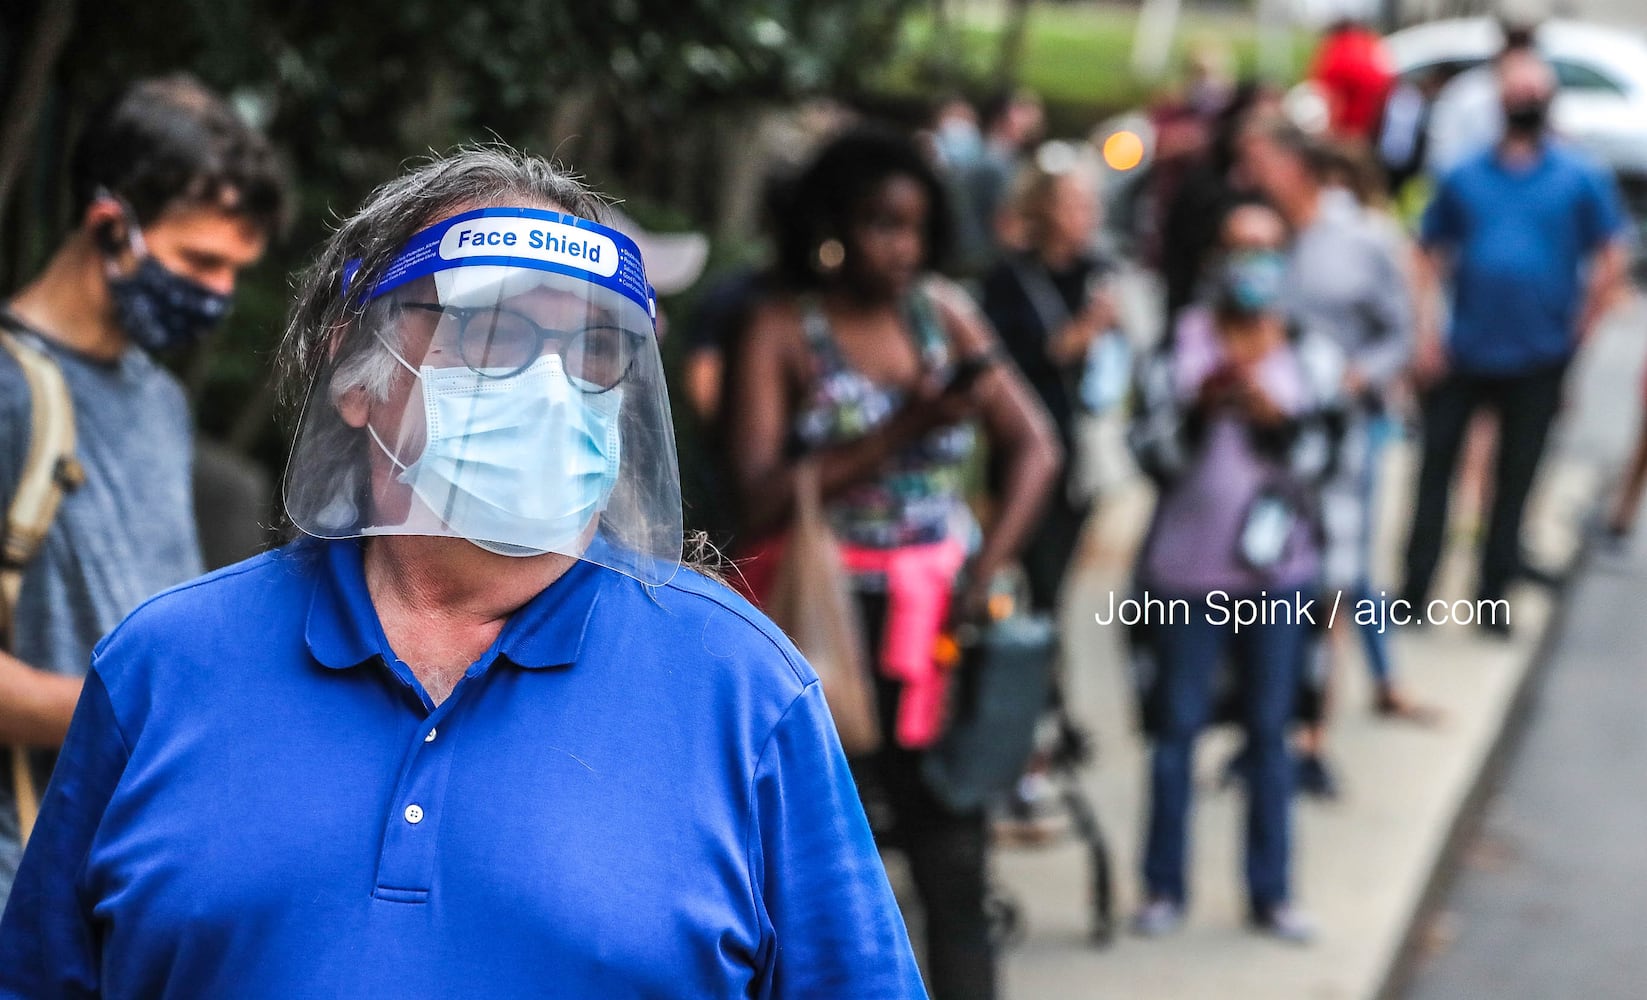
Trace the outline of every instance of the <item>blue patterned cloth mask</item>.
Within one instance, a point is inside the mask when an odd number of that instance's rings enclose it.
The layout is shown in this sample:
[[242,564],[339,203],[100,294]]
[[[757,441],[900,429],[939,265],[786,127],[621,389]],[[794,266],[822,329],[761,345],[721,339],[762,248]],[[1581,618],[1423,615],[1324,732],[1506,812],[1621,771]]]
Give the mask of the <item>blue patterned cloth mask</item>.
[[218,326],[229,311],[232,299],[168,269],[150,255],[140,260],[134,273],[124,277],[110,277],[107,282],[118,324],[134,342],[151,353],[163,352],[192,346]]

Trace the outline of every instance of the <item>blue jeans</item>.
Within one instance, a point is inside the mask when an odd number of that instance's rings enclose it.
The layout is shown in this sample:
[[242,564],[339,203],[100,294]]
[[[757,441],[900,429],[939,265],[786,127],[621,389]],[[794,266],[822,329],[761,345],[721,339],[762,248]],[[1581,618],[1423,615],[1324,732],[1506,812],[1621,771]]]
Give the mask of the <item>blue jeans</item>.
[[[1290,813],[1294,770],[1286,740],[1297,694],[1302,647],[1310,625],[1286,622],[1242,627],[1238,634],[1228,625],[1209,625],[1199,612],[1199,597],[1189,599],[1196,612],[1187,623],[1159,627],[1161,722],[1151,760],[1151,806],[1143,873],[1148,896],[1183,903],[1187,900],[1186,860],[1194,743],[1209,716],[1217,673],[1227,663],[1239,663],[1246,672],[1240,713],[1246,727],[1251,769],[1247,781],[1246,868],[1250,907],[1257,913],[1289,899]],[[1270,592],[1270,598],[1287,598],[1288,592]]]
[[[1384,414],[1370,417],[1366,431],[1366,468],[1362,483],[1366,514],[1363,540],[1363,563],[1368,575],[1358,580],[1349,595],[1352,610],[1373,599],[1373,589],[1370,579],[1373,556],[1373,543],[1377,528],[1378,494],[1380,465],[1385,448],[1397,436],[1399,429],[1394,420]],[[1392,683],[1387,635],[1379,632],[1376,625],[1368,623],[1355,626],[1360,634],[1366,661],[1375,683],[1382,688]]]

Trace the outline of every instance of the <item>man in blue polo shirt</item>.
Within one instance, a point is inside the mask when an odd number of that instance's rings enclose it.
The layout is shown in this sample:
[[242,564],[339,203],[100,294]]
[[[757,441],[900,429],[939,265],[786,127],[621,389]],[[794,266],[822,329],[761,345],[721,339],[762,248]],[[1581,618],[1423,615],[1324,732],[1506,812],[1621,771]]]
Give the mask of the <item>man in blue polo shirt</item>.
[[0,998],[115,997],[724,998],[918,1000],[926,995],[816,675],[776,628],[723,586],[683,568],[678,474],[649,288],[635,243],[598,222],[599,198],[544,162],[490,146],[435,161],[382,188],[330,238],[302,283],[280,360],[288,391],[305,406],[286,479],[286,513],[310,537],[164,593],[143,605],[101,642],[0,928]]
[[[1429,313],[1420,322],[1417,367],[1423,385],[1423,453],[1416,508],[1408,546],[1404,598],[1422,615],[1442,548],[1451,482],[1470,417],[1484,407],[1497,412],[1499,432],[1491,518],[1480,566],[1478,598],[1497,601],[1521,569],[1520,532],[1524,508],[1552,424],[1560,406],[1563,377],[1576,350],[1623,288],[1625,265],[1624,222],[1613,180],[1602,169],[1547,135],[1546,120],[1556,81],[1549,65],[1531,48],[1513,47],[1496,61],[1505,131],[1498,145],[1465,161],[1443,179],[1423,219],[1419,306]],[[1433,307],[1443,272],[1451,278],[1451,333],[1442,346]],[[1485,623],[1502,631],[1507,622]]]

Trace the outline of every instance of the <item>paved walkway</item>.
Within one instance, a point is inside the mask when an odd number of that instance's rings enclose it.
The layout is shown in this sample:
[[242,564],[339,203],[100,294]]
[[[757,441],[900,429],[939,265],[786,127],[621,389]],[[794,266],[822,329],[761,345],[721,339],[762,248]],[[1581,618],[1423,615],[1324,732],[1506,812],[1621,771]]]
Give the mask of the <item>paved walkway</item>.
[[[1345,657],[1340,673],[1330,753],[1344,781],[1344,797],[1331,805],[1304,800],[1298,811],[1296,881],[1298,899],[1323,925],[1320,941],[1300,950],[1244,932],[1239,872],[1240,794],[1214,790],[1218,767],[1230,751],[1232,737],[1215,733],[1202,741],[1194,831],[1193,913],[1182,934],[1148,942],[1122,934],[1108,949],[1091,946],[1085,859],[1075,844],[999,852],[997,877],[1022,905],[1027,933],[1005,960],[1006,996],[1012,1000],[1079,998],[1355,1000],[1376,997],[1392,967],[1464,801],[1475,785],[1552,615],[1550,595],[1526,587],[1511,592],[1512,640],[1494,640],[1453,625],[1395,634],[1397,669],[1417,695],[1446,711],[1446,724],[1430,730],[1376,720],[1369,711],[1369,685],[1357,651]],[[1136,904],[1137,847],[1145,806],[1145,753],[1132,719],[1132,695],[1122,667],[1120,627],[1098,627],[1091,615],[1112,589],[1123,590],[1131,552],[1149,505],[1148,489],[1136,484],[1117,495],[1089,538],[1064,621],[1074,656],[1070,695],[1074,711],[1098,735],[1099,760],[1084,782],[1101,814],[1115,854],[1122,916]],[[1602,478],[1627,445],[1633,428],[1642,316],[1632,312],[1604,330],[1573,383],[1581,404],[1570,411],[1534,498],[1530,539],[1535,556],[1552,564],[1570,559]],[[1412,454],[1409,446],[1392,455],[1387,484],[1383,557],[1392,562],[1408,516]],[[1469,594],[1470,554],[1458,545],[1442,570],[1442,596]],[[1458,540],[1474,540],[1466,518]]]

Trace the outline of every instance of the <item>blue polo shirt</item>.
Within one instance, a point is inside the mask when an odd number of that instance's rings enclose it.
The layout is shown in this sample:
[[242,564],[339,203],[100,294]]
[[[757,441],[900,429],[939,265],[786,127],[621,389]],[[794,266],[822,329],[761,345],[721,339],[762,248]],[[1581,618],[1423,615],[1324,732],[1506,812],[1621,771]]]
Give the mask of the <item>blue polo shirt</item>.
[[1423,217],[1420,236],[1425,247],[1450,249],[1454,256],[1451,329],[1448,348],[1454,368],[1469,374],[1508,375],[1524,373],[1565,363],[1576,349],[1576,324],[1584,295],[1583,268],[1593,253],[1622,233],[1625,219],[1612,177],[1579,152],[1555,142],[1546,142],[1538,159],[1528,166],[1508,166],[1493,149],[1468,159],[1445,176]]
[[146,603],[101,643],[0,929],[0,997],[261,997],[914,998],[926,995],[815,675],[780,633],[737,596],[687,570],[659,589],[583,562],[518,611],[445,701],[436,707],[386,642],[364,584],[360,543],[304,541],[178,587]]

